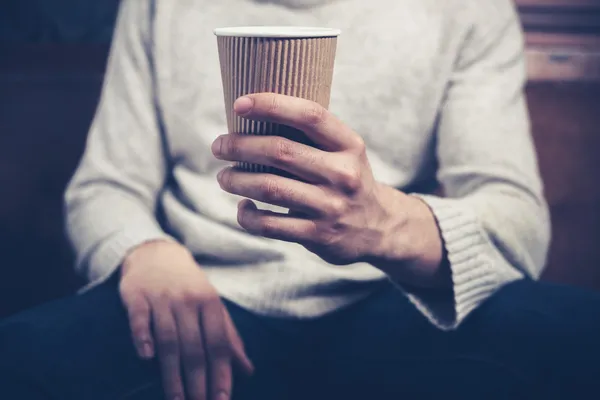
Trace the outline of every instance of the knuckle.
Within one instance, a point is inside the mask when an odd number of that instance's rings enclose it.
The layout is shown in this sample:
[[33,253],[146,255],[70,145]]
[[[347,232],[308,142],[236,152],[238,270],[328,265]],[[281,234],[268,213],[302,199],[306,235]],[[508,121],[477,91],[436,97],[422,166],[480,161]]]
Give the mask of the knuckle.
[[342,199],[337,197],[333,197],[329,199],[329,209],[331,213],[335,216],[340,216],[344,214],[347,210],[347,202]]
[[304,108],[303,115],[303,119],[306,124],[310,126],[314,126],[323,123],[326,117],[327,110],[323,107],[315,103],[314,103]]
[[189,288],[181,291],[181,292],[177,297],[178,302],[186,306],[193,308],[201,307],[205,307],[221,301],[216,291],[210,288],[206,289]]
[[239,137],[233,134],[229,134],[224,136],[222,142],[221,141],[223,154],[226,154],[230,156],[235,156],[240,152]]
[[162,290],[159,290],[151,294],[155,302],[157,302],[161,304],[169,304],[175,301],[177,301],[177,295],[170,290],[168,289],[163,288]]
[[140,319],[145,315],[149,313],[149,306],[144,296],[139,291],[135,290],[124,290],[120,295],[122,303],[125,308],[132,319]]
[[207,293],[206,292],[205,299],[206,303],[213,308],[222,311],[223,307],[220,297],[216,291],[212,291]]
[[278,95],[274,94],[270,94],[269,97],[267,104],[267,113],[273,115],[273,114],[277,114],[279,110],[281,105],[280,102]]
[[294,143],[285,139],[281,138],[276,138],[274,142],[274,153],[271,158],[275,161],[279,163],[283,163],[288,162],[294,159],[297,153]]
[[278,201],[282,199],[282,192],[279,184],[273,179],[269,177],[266,177],[262,184],[261,190],[265,198],[270,201]]
[[277,234],[278,232],[277,226],[274,220],[270,218],[264,218],[260,220],[259,220],[257,228],[258,233],[263,236],[273,236]]
[[203,301],[203,295],[197,291],[191,290],[186,290],[181,292],[178,296],[177,301],[182,304],[187,306],[194,307]]
[[358,154],[362,154],[366,153],[366,144],[364,140],[361,136],[357,135],[354,135],[352,141],[353,141],[352,146],[353,150],[354,148]]
[[217,292],[211,292],[203,295],[202,306],[202,311],[211,315],[220,316],[223,308],[223,305],[219,296]]
[[321,224],[315,221],[312,221],[306,235],[307,239],[306,238],[306,243],[309,243],[315,245],[320,245],[320,239]]
[[355,165],[349,165],[344,168],[340,169],[337,174],[336,184],[340,186],[344,191],[352,193],[358,191],[361,186],[361,171],[359,167]]
[[319,244],[326,247],[330,247],[337,242],[337,236],[335,232],[333,230],[329,229],[320,229],[315,236],[318,240]]

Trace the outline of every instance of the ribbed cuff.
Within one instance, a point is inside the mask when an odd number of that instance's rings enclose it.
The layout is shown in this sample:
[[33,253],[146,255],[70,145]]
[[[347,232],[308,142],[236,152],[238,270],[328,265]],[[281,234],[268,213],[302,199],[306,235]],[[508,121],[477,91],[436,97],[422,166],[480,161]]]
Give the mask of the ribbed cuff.
[[437,221],[444,243],[450,267],[453,284],[453,294],[441,300],[438,295],[435,299],[429,299],[427,295],[421,296],[417,293],[407,293],[410,300],[438,327],[445,330],[456,329],[468,315],[505,283],[522,277],[521,273],[507,263],[499,253],[490,240],[474,213],[463,205],[460,200],[439,198],[434,196],[416,195],[430,207]]
[[128,253],[134,248],[144,243],[159,240],[165,240],[175,242],[177,241],[158,228],[145,226],[147,227],[130,227],[127,229],[119,232],[102,242],[89,259],[85,273],[89,283],[81,291],[85,291],[107,280],[119,267]]

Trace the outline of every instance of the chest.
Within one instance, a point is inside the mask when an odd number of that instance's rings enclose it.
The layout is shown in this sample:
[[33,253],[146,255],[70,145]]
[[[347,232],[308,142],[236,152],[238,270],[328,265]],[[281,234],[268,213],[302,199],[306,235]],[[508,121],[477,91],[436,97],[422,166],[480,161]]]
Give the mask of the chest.
[[[330,110],[365,138],[375,170],[408,171],[416,168],[431,143],[431,135],[444,85],[442,73],[446,63],[438,59],[443,47],[443,33],[430,29],[424,35],[422,26],[428,18],[427,26],[441,26],[430,21],[435,17],[424,13],[413,13],[412,18],[399,18],[363,1],[346,0],[346,7],[354,7],[354,12],[338,13],[328,7],[310,10],[296,10],[273,5],[249,6],[248,0],[227,0],[226,3],[235,4],[244,9],[234,13],[217,2],[203,2],[205,7],[199,7],[196,0],[179,1],[170,10],[171,20],[162,21],[157,32],[157,51],[160,56],[157,65],[162,104],[171,148],[177,158],[186,161],[195,170],[208,172],[221,166],[212,157],[203,155],[217,136],[226,132],[223,93],[216,42],[211,30],[221,26],[260,25],[295,25],[336,27],[343,30],[338,43]],[[189,152],[199,155],[191,157]]]

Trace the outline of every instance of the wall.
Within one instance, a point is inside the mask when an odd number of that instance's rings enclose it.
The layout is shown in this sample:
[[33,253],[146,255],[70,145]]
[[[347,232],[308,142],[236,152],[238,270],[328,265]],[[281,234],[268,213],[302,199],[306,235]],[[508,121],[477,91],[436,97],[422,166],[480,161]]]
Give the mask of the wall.
[[117,11],[119,0],[1,0],[0,5],[0,42],[9,43],[108,43],[111,39],[114,21]]

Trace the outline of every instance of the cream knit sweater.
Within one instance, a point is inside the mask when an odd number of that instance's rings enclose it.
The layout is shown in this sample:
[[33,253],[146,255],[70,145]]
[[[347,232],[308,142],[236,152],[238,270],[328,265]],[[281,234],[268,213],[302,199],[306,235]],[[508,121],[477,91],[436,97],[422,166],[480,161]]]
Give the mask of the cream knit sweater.
[[[211,155],[210,144],[226,127],[216,43],[212,31],[215,27],[245,25],[303,25],[341,28],[330,109],[365,138],[375,177],[386,184],[423,197],[436,215],[451,265],[454,286],[453,297],[431,299],[416,293],[406,293],[416,306],[440,328],[453,328],[502,285],[525,276],[538,277],[544,264],[549,240],[549,221],[529,130],[528,119],[522,89],[524,78],[522,36],[511,0],[154,0],[123,0],[101,100],[83,158],[66,194],[67,228],[78,255],[77,269],[94,285],[114,273],[129,249],[146,241],[163,237],[178,240],[193,252],[222,296],[258,313],[273,316],[307,318],[320,316],[356,301],[378,289],[387,277],[370,265],[331,266],[300,246],[247,235],[236,222],[236,197],[220,190],[215,174],[225,165]],[[445,198],[419,193],[418,187],[436,177],[445,190]],[[166,223],[159,225],[155,210],[163,208]]]

